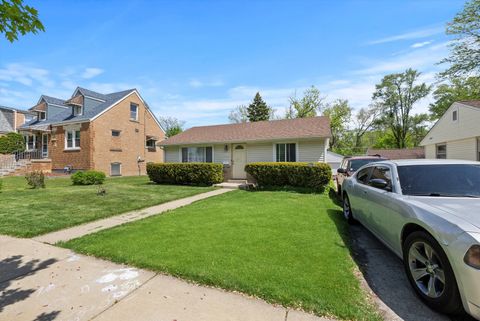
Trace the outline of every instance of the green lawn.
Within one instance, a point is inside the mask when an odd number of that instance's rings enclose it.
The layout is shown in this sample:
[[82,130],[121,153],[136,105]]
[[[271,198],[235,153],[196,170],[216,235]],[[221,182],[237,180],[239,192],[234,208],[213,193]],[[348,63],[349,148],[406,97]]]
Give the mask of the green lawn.
[[73,186],[69,178],[53,178],[46,180],[46,189],[30,189],[24,177],[8,177],[3,179],[3,188],[0,192],[0,234],[5,234],[22,237],[30,237],[129,211],[154,205],[208,191],[212,188],[180,186],[157,185],[150,183],[147,177],[108,178],[103,186],[107,191],[107,196],[97,196],[98,186]]
[[339,208],[325,195],[288,192],[255,192],[235,191],[195,203],[162,215],[145,219],[70,241],[61,245],[73,250],[119,262],[163,272],[197,282],[243,292],[291,307],[299,307],[320,315],[328,315],[347,320],[380,320],[374,307],[368,303],[355,275],[356,269],[344,240],[347,230]]

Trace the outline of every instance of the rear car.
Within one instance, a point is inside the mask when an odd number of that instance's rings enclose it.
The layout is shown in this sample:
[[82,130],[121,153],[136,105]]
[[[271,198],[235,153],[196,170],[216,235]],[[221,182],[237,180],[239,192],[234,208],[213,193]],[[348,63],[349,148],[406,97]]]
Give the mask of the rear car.
[[340,166],[337,170],[336,180],[337,182],[337,191],[339,195],[342,195],[342,187],[343,181],[347,178],[351,176],[361,167],[372,162],[380,161],[382,160],[386,160],[386,158],[383,158],[377,155],[371,156],[348,156],[344,158]]

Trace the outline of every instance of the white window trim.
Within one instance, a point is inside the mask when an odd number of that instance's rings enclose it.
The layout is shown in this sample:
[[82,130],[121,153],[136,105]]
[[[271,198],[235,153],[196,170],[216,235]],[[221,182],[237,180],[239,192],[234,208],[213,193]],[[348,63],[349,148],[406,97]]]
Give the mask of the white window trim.
[[[25,137],[27,138],[25,143],[26,147],[26,151],[31,151],[35,150],[36,142],[36,135],[32,134],[26,134]],[[29,149],[29,137],[30,137],[33,136],[33,148],[31,149]]]
[[[157,145],[157,140],[151,139],[145,139],[145,148],[149,149],[154,148],[156,149]],[[155,143],[153,147],[148,146],[147,143],[149,141],[153,141],[151,140],[155,141]]]
[[445,159],[448,159],[448,150],[447,143],[437,143],[439,144],[435,144],[435,159],[439,159],[438,156],[438,146],[440,146],[444,145],[445,147]]
[[[134,121],[138,121],[139,113],[139,105],[135,103],[131,102],[130,105],[129,109],[130,115],[129,114],[130,120]],[[136,111],[135,116],[137,117],[133,118],[131,116],[131,112],[132,114],[131,107],[134,106],[136,107]]]
[[[196,146],[180,146],[179,149],[179,162],[182,163],[182,149],[185,148],[202,147],[211,147],[212,149],[212,163],[215,163],[215,149],[213,145],[200,145]],[[205,152],[206,154],[206,149]]]
[[283,142],[283,141],[281,142],[274,142],[272,146],[273,153],[272,158],[272,162],[277,162],[276,159],[277,159],[276,150],[276,145],[279,144],[295,144],[295,155],[296,159],[295,162],[299,162],[299,142],[295,141],[287,141]]
[[[76,116],[82,116],[83,114],[83,106],[74,106],[73,109],[73,115]],[[80,112],[78,113],[76,113],[77,108],[79,108]]]
[[[76,131],[80,131],[80,144],[81,142],[81,131],[78,127],[78,129],[74,129],[70,128],[68,129],[66,129],[65,132],[64,138],[65,142],[64,149],[67,150],[79,150],[81,149],[80,146],[76,146],[76,140],[75,133]],[[72,147],[68,147],[68,134],[69,132],[72,133]]]
[[[110,163],[110,176],[119,177],[117,176],[122,176],[122,163],[120,162],[114,162]],[[119,166],[119,170],[120,174],[118,175],[113,175],[112,172],[112,165],[114,164],[118,164]]]
[[[38,115],[38,120],[41,121],[45,121],[47,120],[47,116],[46,111],[40,111]],[[40,116],[42,114],[46,115],[44,116],[46,117],[42,119]]]

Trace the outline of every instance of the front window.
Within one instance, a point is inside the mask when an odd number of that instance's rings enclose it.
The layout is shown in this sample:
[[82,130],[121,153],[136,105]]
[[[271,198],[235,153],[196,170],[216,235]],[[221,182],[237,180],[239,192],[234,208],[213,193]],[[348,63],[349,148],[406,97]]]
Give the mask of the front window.
[[80,130],[68,130],[66,133],[66,149],[79,149],[80,147]]
[[191,162],[205,162],[209,163],[213,162],[213,151],[212,147],[183,147],[182,150],[182,162],[186,163]]
[[33,150],[35,149],[36,141],[36,136],[34,135],[26,135],[25,138],[26,150],[28,151]]
[[138,105],[131,103],[130,106],[130,119],[133,120],[137,121],[138,119]]
[[46,112],[38,112],[38,119],[41,120],[45,120],[46,118]]
[[440,145],[436,145],[436,158],[439,159],[446,159],[447,157],[447,148],[446,144],[438,144]]
[[480,166],[467,164],[449,164],[447,165],[418,165],[398,166],[398,172],[402,193],[405,195],[428,196],[464,197],[480,197]]
[[296,144],[294,143],[283,143],[279,144],[276,144],[276,162],[296,162]]

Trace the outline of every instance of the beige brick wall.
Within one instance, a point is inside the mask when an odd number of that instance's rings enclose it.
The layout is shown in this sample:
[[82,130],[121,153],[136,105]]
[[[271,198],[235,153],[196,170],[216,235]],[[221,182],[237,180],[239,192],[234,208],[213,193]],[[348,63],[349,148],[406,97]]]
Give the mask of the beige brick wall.
[[63,170],[65,166],[73,166],[74,169],[79,169],[83,170],[92,169],[92,159],[91,150],[93,146],[92,138],[91,125],[88,123],[84,123],[76,125],[80,127],[80,149],[74,150],[67,150],[65,144],[65,126],[55,126],[49,138],[49,156],[52,160],[52,168],[56,170]]
[[[139,168],[138,164],[140,164],[140,172],[142,175],[146,174],[146,162],[163,162],[163,150],[157,147],[155,151],[151,151],[145,148],[146,140],[146,136],[157,136],[159,141],[164,140],[164,133],[147,110],[145,106],[136,94],[131,95],[91,122],[93,146],[92,153],[92,166],[97,170],[103,171],[109,176],[111,163],[120,163],[123,176],[139,175]],[[138,105],[138,121],[130,121],[130,103],[134,103]],[[120,137],[112,137],[112,130],[116,130],[120,131]],[[144,162],[138,163],[137,160],[139,156]]]

